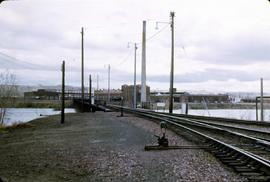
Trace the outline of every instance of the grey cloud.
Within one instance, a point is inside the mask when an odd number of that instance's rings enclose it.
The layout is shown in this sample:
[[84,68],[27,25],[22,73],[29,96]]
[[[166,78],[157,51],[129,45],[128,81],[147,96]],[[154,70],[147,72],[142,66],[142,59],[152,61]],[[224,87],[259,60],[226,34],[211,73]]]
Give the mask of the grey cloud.
[[43,66],[18,60],[17,59],[2,53],[0,53],[0,60],[1,68],[6,69],[21,69],[38,70],[49,70],[53,69],[52,67],[48,66]]
[[[226,81],[232,79],[238,80],[241,81],[254,81],[260,79],[259,75],[252,73],[245,72],[235,71],[220,69],[207,69],[204,71],[194,73],[190,73],[181,75],[177,74],[175,75],[174,80],[177,83],[194,83],[205,82],[211,80],[222,81]],[[159,76],[155,75],[146,76],[148,81],[157,82],[169,82],[169,75],[161,75]],[[270,79],[270,76],[266,76],[265,79]]]
[[[247,64],[257,62],[270,62],[270,39],[268,33],[262,32],[262,35],[254,33],[239,35],[235,37],[231,37],[227,39],[221,39],[213,40],[211,39],[194,42],[187,44],[186,50],[195,60],[199,60],[207,63],[235,65]],[[194,47],[199,51],[198,53],[190,52],[188,47]],[[176,47],[176,51],[180,51],[183,47],[179,45]]]
[[[27,62],[25,61],[19,60],[6,54],[0,53],[0,64],[2,69],[17,70],[24,70],[49,71],[59,71],[60,69],[60,64],[59,67],[45,65],[41,65]],[[105,69],[93,69],[85,68],[85,72],[86,72],[92,73],[91,72],[97,73],[101,73],[101,74],[106,72]],[[80,72],[81,70],[82,69],[78,66],[79,67],[69,66],[67,63],[66,70],[72,72]]]

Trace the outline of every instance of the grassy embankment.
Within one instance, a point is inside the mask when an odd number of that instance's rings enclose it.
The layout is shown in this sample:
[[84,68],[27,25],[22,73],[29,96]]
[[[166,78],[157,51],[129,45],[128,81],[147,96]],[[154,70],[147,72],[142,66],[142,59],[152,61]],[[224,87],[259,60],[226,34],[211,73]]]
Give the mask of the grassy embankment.
[[10,126],[8,126],[2,125],[0,123],[0,133],[7,132],[9,132],[16,129],[25,128],[33,127],[34,126],[28,123],[15,123]]
[[[32,100],[16,99],[14,103],[9,106],[9,107],[14,108],[52,108],[56,110],[60,110],[61,106],[61,101],[57,100]],[[72,101],[68,100],[70,101],[65,101],[65,107],[68,108],[72,107]]]

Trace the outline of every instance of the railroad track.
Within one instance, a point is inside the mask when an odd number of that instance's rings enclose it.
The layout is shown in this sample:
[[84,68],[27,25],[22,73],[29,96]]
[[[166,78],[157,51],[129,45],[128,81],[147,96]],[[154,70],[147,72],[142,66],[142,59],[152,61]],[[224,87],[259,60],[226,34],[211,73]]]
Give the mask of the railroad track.
[[[148,118],[155,121],[163,121],[167,123],[170,129],[181,135],[201,144],[202,142],[207,146],[207,150],[217,157],[220,161],[229,166],[242,175],[247,177],[251,181],[270,181],[270,151],[269,133],[266,131],[257,130],[255,131],[249,128],[242,128],[239,126],[233,126],[212,122],[207,122],[206,120],[186,117],[177,115],[164,114],[142,109],[134,109],[123,107],[124,111]],[[113,109],[120,110],[121,106],[109,105],[107,106]],[[261,132],[260,138],[253,133]],[[264,139],[261,135],[267,136],[269,139]]]
[[266,140],[270,140],[270,122],[253,121],[249,120],[244,120],[232,119],[213,117],[198,116],[192,115],[174,114],[162,113],[164,114],[176,116],[182,118],[184,118],[198,121],[200,122],[209,124],[215,126],[225,128],[227,128],[231,130],[247,133],[248,135],[252,135],[256,137],[260,137],[266,139]]

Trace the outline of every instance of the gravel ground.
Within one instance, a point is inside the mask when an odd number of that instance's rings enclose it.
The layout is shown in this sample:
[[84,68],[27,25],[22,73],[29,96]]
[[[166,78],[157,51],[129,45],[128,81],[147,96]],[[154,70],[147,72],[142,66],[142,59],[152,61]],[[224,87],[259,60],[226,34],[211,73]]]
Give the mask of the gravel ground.
[[[222,164],[210,154],[200,149],[187,149],[164,151],[144,151],[144,145],[156,143],[156,138],[152,135],[160,133],[159,126],[153,122],[130,115],[125,115],[125,117],[117,117],[118,113],[113,113],[95,112],[97,113],[67,114],[64,126],[59,124],[60,119],[58,115],[40,119],[30,122],[29,127],[0,133],[0,177],[5,181],[116,181],[225,181],[246,181],[246,179],[233,172],[231,169]],[[195,145],[176,135],[172,132],[167,132],[170,144],[185,145]]]

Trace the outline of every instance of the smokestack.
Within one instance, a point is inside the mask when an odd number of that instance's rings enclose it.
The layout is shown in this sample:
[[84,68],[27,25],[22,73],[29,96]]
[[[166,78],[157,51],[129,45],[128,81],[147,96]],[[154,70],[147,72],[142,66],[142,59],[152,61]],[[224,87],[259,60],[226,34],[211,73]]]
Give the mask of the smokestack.
[[141,104],[143,108],[146,103],[147,99],[146,98],[146,21],[143,21],[143,26],[142,43],[142,62],[141,66],[142,64],[141,75]]

